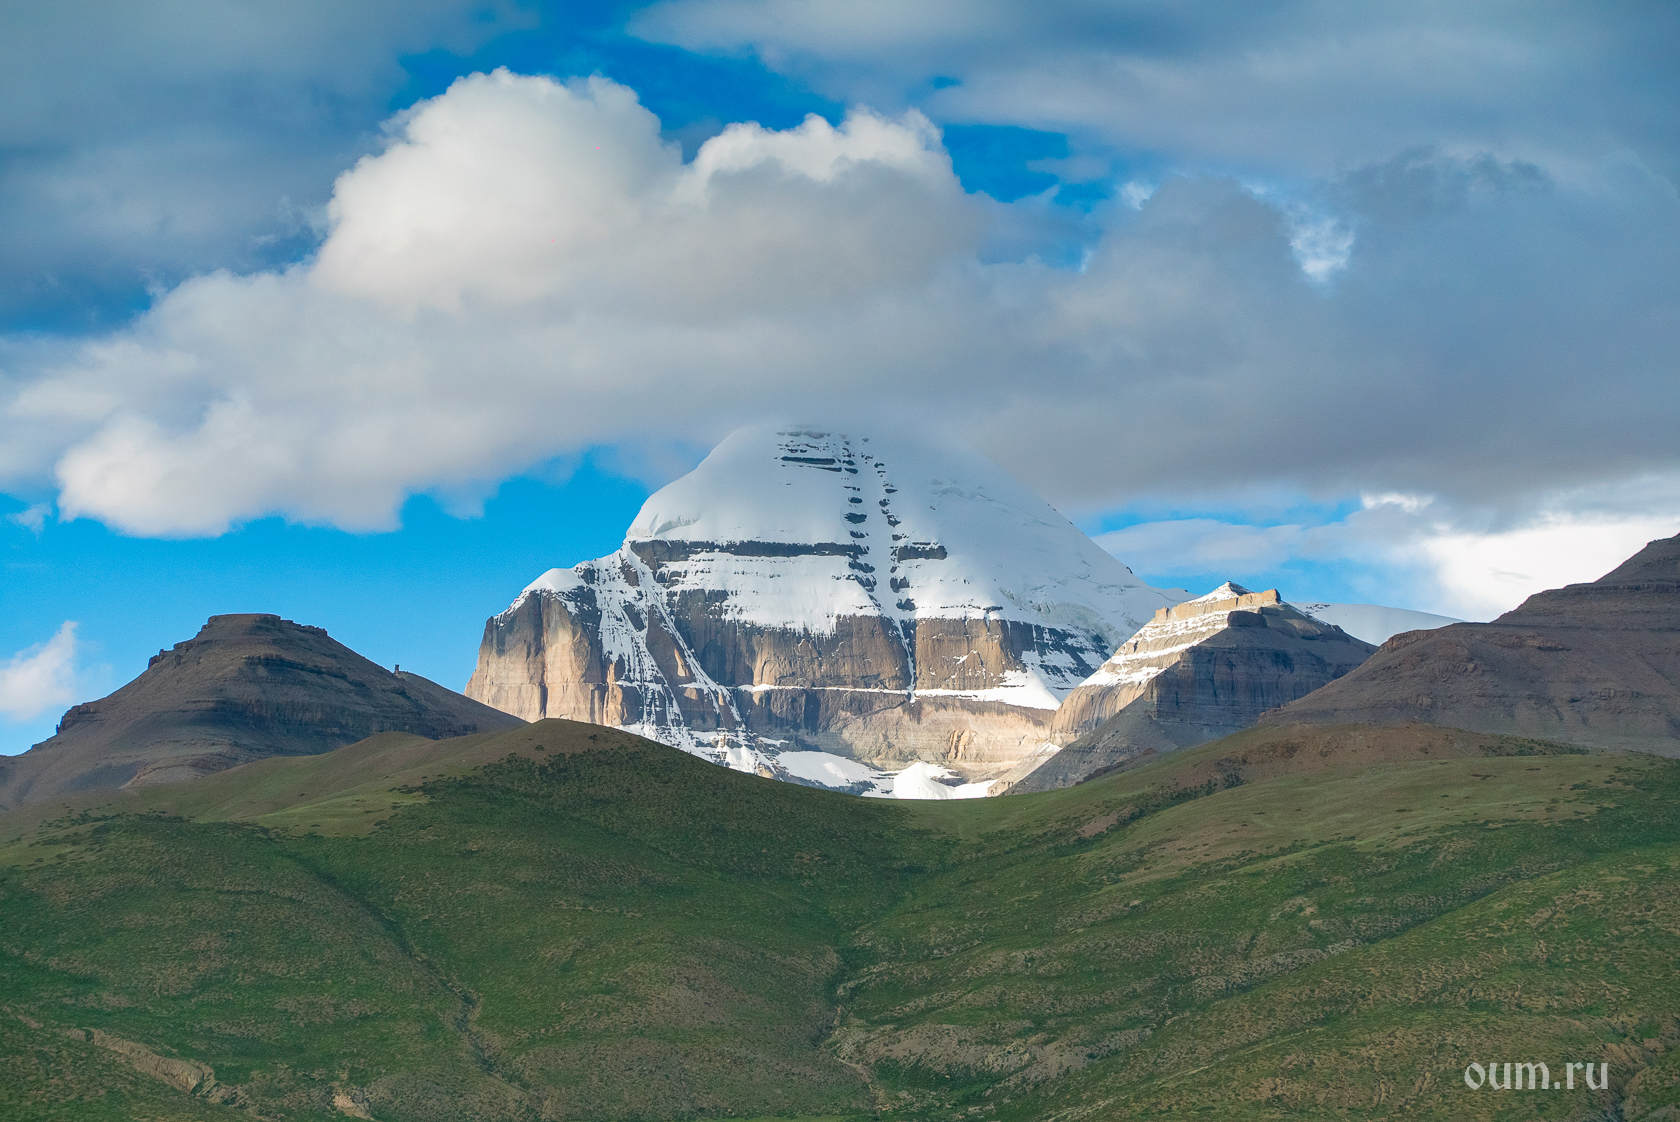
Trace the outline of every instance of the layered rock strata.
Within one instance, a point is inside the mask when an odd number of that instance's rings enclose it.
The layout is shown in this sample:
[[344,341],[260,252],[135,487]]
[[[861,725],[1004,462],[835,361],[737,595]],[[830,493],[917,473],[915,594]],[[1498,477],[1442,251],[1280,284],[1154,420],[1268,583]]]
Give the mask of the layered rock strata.
[[0,759],[0,806],[10,807],[68,792],[113,789],[189,779],[262,757],[323,753],[388,730],[438,739],[508,729],[524,723],[518,718],[474,701],[418,675],[390,672],[330,638],[326,631],[265,614],[212,616],[195,638],[158,653],[140,676],[105,698],[73,707],[61,719],[56,735],[19,756]]
[[1539,738],[1602,748],[1620,748],[1680,757],[1680,538],[1657,539],[1602,579],[1539,593],[1491,623],[1458,623],[1441,629],[1396,634],[1358,671],[1264,718],[1273,723],[1429,723],[1473,731]]
[[821,750],[888,771],[922,761],[950,769],[952,781],[990,778],[1009,768],[1046,739],[1057,704],[1156,609],[1185,597],[1149,587],[1036,497],[972,452],[825,431],[750,429],[726,439],[694,472],[649,498],[617,553],[567,570],[551,570],[525,589],[506,611],[488,621],[468,696],[528,719],[550,716],[621,726],[736,766],[781,775],[775,759],[782,753]]
[[1229,582],[1201,598],[1159,610],[1149,624],[1122,645],[1100,669],[1067,696],[1051,723],[1050,747],[999,781],[998,788],[1020,792],[1068,786],[1150,752],[1166,752],[1203,743],[1253,726],[1264,712],[1298,698],[1355,669],[1377,649],[1335,627],[1307,616],[1281,600],[1276,590],[1255,593]]

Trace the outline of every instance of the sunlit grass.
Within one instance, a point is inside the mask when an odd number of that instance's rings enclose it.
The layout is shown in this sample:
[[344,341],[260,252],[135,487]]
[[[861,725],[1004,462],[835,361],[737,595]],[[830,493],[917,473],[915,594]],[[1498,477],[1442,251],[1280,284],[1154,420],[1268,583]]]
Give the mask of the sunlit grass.
[[[1433,730],[1261,730],[1063,791],[986,801],[908,805],[861,799],[742,776],[612,731],[551,721],[515,733],[443,744],[393,737],[325,757],[280,760],[111,803],[0,819],[0,1063],[0,1112],[9,1117],[246,1117],[243,1107],[176,1090],[87,1038],[85,1029],[213,1067],[216,1082],[268,1117],[341,1117],[335,1095],[380,1118],[1038,1118],[1182,1116],[1497,1117],[1493,1099],[1470,1097],[1459,1076],[1470,1058],[1613,1059],[1615,1093],[1645,1112],[1673,1103],[1680,985],[1670,964],[1680,921],[1680,763]],[[1582,1117],[1613,1099],[1583,1090],[1522,1102],[1523,1117]]]

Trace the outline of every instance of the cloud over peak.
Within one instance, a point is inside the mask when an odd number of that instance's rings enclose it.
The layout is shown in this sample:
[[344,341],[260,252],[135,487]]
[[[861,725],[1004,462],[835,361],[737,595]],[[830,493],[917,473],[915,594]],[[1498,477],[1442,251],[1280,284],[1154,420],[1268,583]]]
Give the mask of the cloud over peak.
[[[1680,210],[1672,184],[1626,153],[1569,174],[1491,153],[1410,148],[1321,182],[1316,197],[1341,238],[1305,248],[1300,203],[1220,176],[1168,176],[1137,206],[1109,203],[1084,220],[1089,247],[1076,267],[1052,267],[1040,256],[1042,200],[1005,205],[962,190],[936,128],[917,110],[888,117],[857,106],[837,125],[816,117],[783,131],[743,122],[724,127],[686,162],[630,88],[599,77],[566,82],[499,71],[467,77],[392,119],[385,146],[338,177],[325,240],[310,260],[279,270],[199,275],[169,291],[129,326],[89,342],[7,346],[0,391],[6,477],[16,486],[56,480],[62,517],[93,517],[134,535],[206,535],[266,514],[360,530],[387,528],[413,492],[468,496],[547,459],[615,439],[704,442],[762,414],[912,418],[976,435],[993,456],[1063,505],[1088,510],[1137,498],[1276,484],[1317,495],[1397,492],[1441,497],[1436,510],[1530,507],[1539,492],[1680,469],[1671,439],[1680,411],[1672,361],[1680,334]],[[1015,252],[998,257],[999,230],[1013,231]]]
[[752,55],[835,96],[884,104],[913,100],[941,121],[1017,125],[1068,132],[1081,144],[1118,153],[1154,152],[1181,166],[1216,166],[1297,177],[1325,177],[1417,145],[1589,161],[1622,147],[1673,157],[1672,105],[1680,77],[1658,46],[1680,36],[1680,13],[1662,5],[1585,6],[1543,2],[1516,7],[1498,0],[1330,5],[1304,0],[1259,5],[1231,0],[1177,6],[1145,0],[990,0],[986,3],[776,0],[662,0],[634,16],[630,29],[646,38],[696,51]]
[[60,483],[60,510],[143,535],[210,535],[265,512],[359,529],[388,527],[409,492],[491,483],[539,460],[623,434],[665,435],[783,391],[786,372],[822,353],[822,336],[876,319],[879,339],[905,329],[904,293],[932,285],[981,235],[979,212],[957,183],[930,124],[913,112],[894,122],[860,109],[835,128],[817,118],[786,132],[736,125],[706,143],[687,165],[631,90],[600,77],[568,83],[501,72],[465,78],[395,120],[389,145],[339,177],[328,236],[313,260],[278,272],[204,275],[177,286],[129,328],[20,373],[6,410],[13,425],[57,434],[39,447]]

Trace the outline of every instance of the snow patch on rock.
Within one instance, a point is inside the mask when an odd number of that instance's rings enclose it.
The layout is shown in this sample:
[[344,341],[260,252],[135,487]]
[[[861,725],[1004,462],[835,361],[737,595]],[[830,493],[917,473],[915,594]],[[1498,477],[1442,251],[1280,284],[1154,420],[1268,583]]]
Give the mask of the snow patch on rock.
[[1414,610],[1367,604],[1302,603],[1292,605],[1305,615],[1336,626],[1358,639],[1379,646],[1396,634],[1408,631],[1433,629],[1464,621],[1453,618]]

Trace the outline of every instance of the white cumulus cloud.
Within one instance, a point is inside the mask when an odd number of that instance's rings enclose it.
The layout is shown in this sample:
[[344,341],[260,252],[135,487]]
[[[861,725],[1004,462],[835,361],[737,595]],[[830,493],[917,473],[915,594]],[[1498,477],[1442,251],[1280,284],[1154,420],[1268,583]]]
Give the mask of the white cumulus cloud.
[[[1439,503],[1417,494],[1366,495],[1362,508],[1332,522],[1253,525],[1207,517],[1147,521],[1097,536],[1100,545],[1141,572],[1204,572],[1242,581],[1254,574],[1283,571],[1292,563],[1327,564],[1356,575],[1355,584],[1379,603],[1484,621],[1513,608],[1538,591],[1599,579],[1651,541],[1680,534],[1680,476],[1667,474],[1548,495],[1515,517]],[[1291,587],[1284,594],[1298,600],[1323,599],[1323,592],[1308,586]],[[1293,578],[1310,584],[1310,573]]]
[[243,0],[60,0],[51,4],[6,4],[0,50],[0,216],[0,318],[65,331],[113,321],[144,292],[220,265],[250,269],[289,259],[313,245],[315,220],[335,175],[355,156],[405,80],[404,57],[471,52],[497,37],[535,25],[540,15],[518,0],[290,0],[284,3]]
[[1444,598],[1468,618],[1489,618],[1508,610],[1539,591],[1598,579],[1653,540],[1680,534],[1680,510],[1661,515],[1607,519],[1567,513],[1553,514],[1533,525],[1496,533],[1448,532],[1425,537],[1413,545],[1427,560]]
[[487,485],[537,460],[623,435],[717,430],[753,402],[782,392],[790,370],[833,376],[826,352],[867,373],[833,389],[838,398],[922,362],[943,316],[914,294],[944,277],[981,234],[978,211],[958,185],[932,127],[914,112],[891,122],[860,109],[837,127],[816,119],[782,133],[744,124],[724,130],[686,164],[630,90],[601,78],[567,84],[503,73],[472,76],[396,120],[390,145],[340,177],[331,209],[333,229],[314,260],[281,272],[200,276],[171,291],[130,329],[82,347],[17,389],[5,412],[54,463],[63,517],[91,516],[136,534],[212,534],[266,511],[354,528],[388,527],[407,493]]
[[93,339],[0,339],[0,484],[56,488],[60,518],[92,517],[134,535],[205,535],[266,514],[360,530],[391,527],[407,495],[434,492],[462,510],[504,478],[551,458],[614,442],[703,444],[756,417],[782,414],[918,423],[960,430],[1058,504],[1085,510],[1241,488],[1292,489],[1320,502],[1361,494],[1436,499],[1412,512],[1385,499],[1375,507],[1476,534],[1522,525],[1545,495],[1679,469],[1680,392],[1671,357],[1680,349],[1680,198],[1666,179],[1627,152],[1561,175],[1519,159],[1418,149],[1342,172],[1320,187],[1357,236],[1302,242],[1302,210],[1229,178],[1165,176],[1149,194],[1096,209],[1078,267],[1051,267],[1033,249],[1041,201],[1004,205],[962,190],[936,128],[914,109],[888,116],[856,106],[837,124],[814,117],[789,130],[730,124],[686,162],[630,88],[599,78],[562,82],[500,71],[468,77],[391,120],[385,146],[339,176],[319,251],[285,270],[200,275],[169,290],[129,325]]

